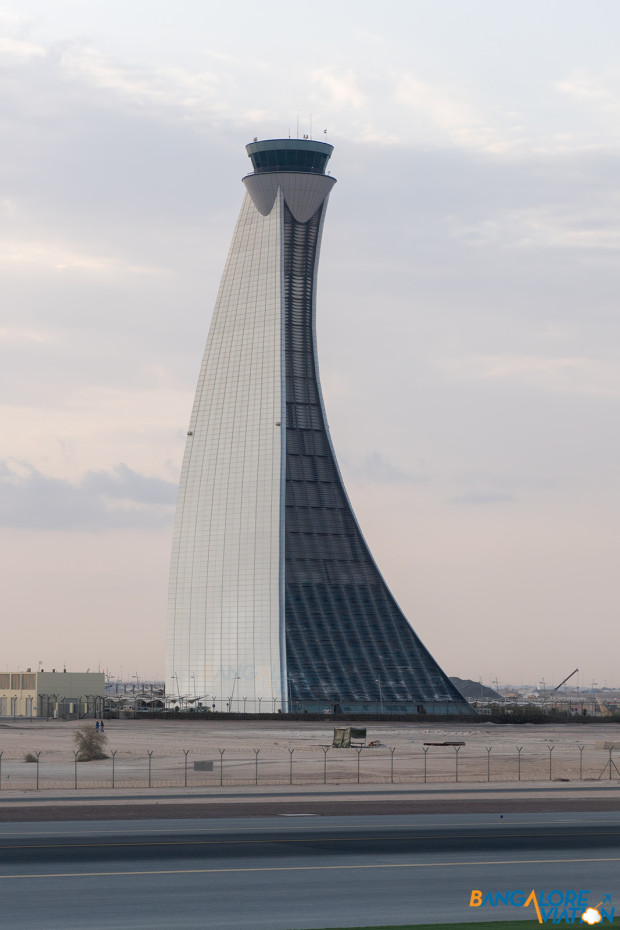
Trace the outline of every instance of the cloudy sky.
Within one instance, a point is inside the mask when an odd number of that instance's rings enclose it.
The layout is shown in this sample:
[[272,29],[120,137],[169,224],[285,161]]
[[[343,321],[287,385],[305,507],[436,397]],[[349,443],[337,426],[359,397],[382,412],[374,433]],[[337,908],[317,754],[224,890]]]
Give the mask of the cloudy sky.
[[498,3],[487,0],[344,1],[318,8],[270,0],[217,5],[191,0],[22,0],[0,4],[0,185],[1,365],[0,526],[5,667],[104,667],[124,676],[162,677],[168,564],[176,487],[195,384],[217,286],[243,194],[247,141],[310,131],[336,146],[330,166],[338,182],[330,201],[321,261],[318,334],[322,377],[331,432],[350,495],[378,564],[419,635],[449,674],[505,682],[557,682],[578,665],[580,685],[620,685],[617,664],[620,604],[618,589],[620,326],[618,314],[620,226],[620,6],[611,0]]

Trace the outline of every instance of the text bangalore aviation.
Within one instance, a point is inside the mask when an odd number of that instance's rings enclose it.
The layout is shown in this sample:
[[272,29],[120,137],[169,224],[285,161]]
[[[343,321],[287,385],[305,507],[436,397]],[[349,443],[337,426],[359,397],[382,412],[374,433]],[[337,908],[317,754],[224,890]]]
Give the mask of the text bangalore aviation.
[[493,891],[471,890],[469,907],[496,907],[500,905],[518,907],[533,907],[537,915],[539,923],[567,924],[582,923],[593,925],[613,922],[615,909],[611,904],[612,894],[607,894],[594,906],[589,904],[589,890],[568,890],[564,892],[557,890],[549,892],[532,890],[529,894],[521,890]]

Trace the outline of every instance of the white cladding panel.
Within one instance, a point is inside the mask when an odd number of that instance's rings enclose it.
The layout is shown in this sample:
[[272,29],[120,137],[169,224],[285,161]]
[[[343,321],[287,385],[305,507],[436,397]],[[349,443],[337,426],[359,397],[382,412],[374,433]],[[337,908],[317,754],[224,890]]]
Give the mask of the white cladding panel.
[[336,182],[334,178],[324,175],[305,174],[293,172],[275,172],[262,174],[254,174],[246,176],[243,181],[261,215],[267,215],[272,209],[278,190],[282,190],[286,203],[295,219],[301,222],[307,222],[320,206]]
[[169,599],[166,690],[169,696],[202,697],[207,704],[215,699],[218,711],[234,692],[233,710],[240,710],[245,696],[251,708],[257,699],[281,702],[280,609],[280,506],[282,447],[281,331],[281,235],[282,195],[277,196],[273,210],[263,217],[246,194],[221,283],[199,379],[182,469],[173,542]]

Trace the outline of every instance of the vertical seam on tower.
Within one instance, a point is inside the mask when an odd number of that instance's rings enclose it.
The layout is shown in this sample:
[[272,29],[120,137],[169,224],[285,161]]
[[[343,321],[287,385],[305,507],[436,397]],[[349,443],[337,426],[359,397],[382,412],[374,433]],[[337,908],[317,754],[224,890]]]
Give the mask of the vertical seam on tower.
[[278,229],[279,239],[279,278],[280,334],[280,382],[281,388],[280,411],[280,472],[279,495],[279,562],[278,621],[280,664],[280,686],[282,706],[288,709],[288,662],[286,636],[285,587],[286,579],[286,401],[287,397],[286,386],[287,371],[286,352],[286,329],[287,309],[286,304],[285,263],[286,213],[284,206],[284,195],[280,187],[277,196],[279,215]]

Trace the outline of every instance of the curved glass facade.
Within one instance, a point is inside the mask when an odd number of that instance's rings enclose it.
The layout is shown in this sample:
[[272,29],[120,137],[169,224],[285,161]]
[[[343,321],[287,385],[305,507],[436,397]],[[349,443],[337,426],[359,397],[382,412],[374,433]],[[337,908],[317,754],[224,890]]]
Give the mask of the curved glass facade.
[[326,425],[318,375],[314,331],[314,280],[320,233],[325,207],[323,203],[309,222],[299,223],[285,205],[283,229],[284,268],[286,403],[285,588],[286,649],[290,699],[294,708],[311,710],[374,711],[397,709],[421,713],[443,704],[446,711],[463,705],[463,698],[419,640],[393,598],[372,557],[356,521],[339,473]]
[[324,174],[329,159],[333,150],[332,146],[326,143],[312,140],[303,140],[283,139],[277,140],[256,141],[246,146],[255,173],[278,172],[289,172]]
[[279,150],[271,150],[257,153],[252,156],[255,173],[259,173],[279,171],[286,171],[307,172],[323,174],[329,157],[321,153],[292,150],[285,151]]

